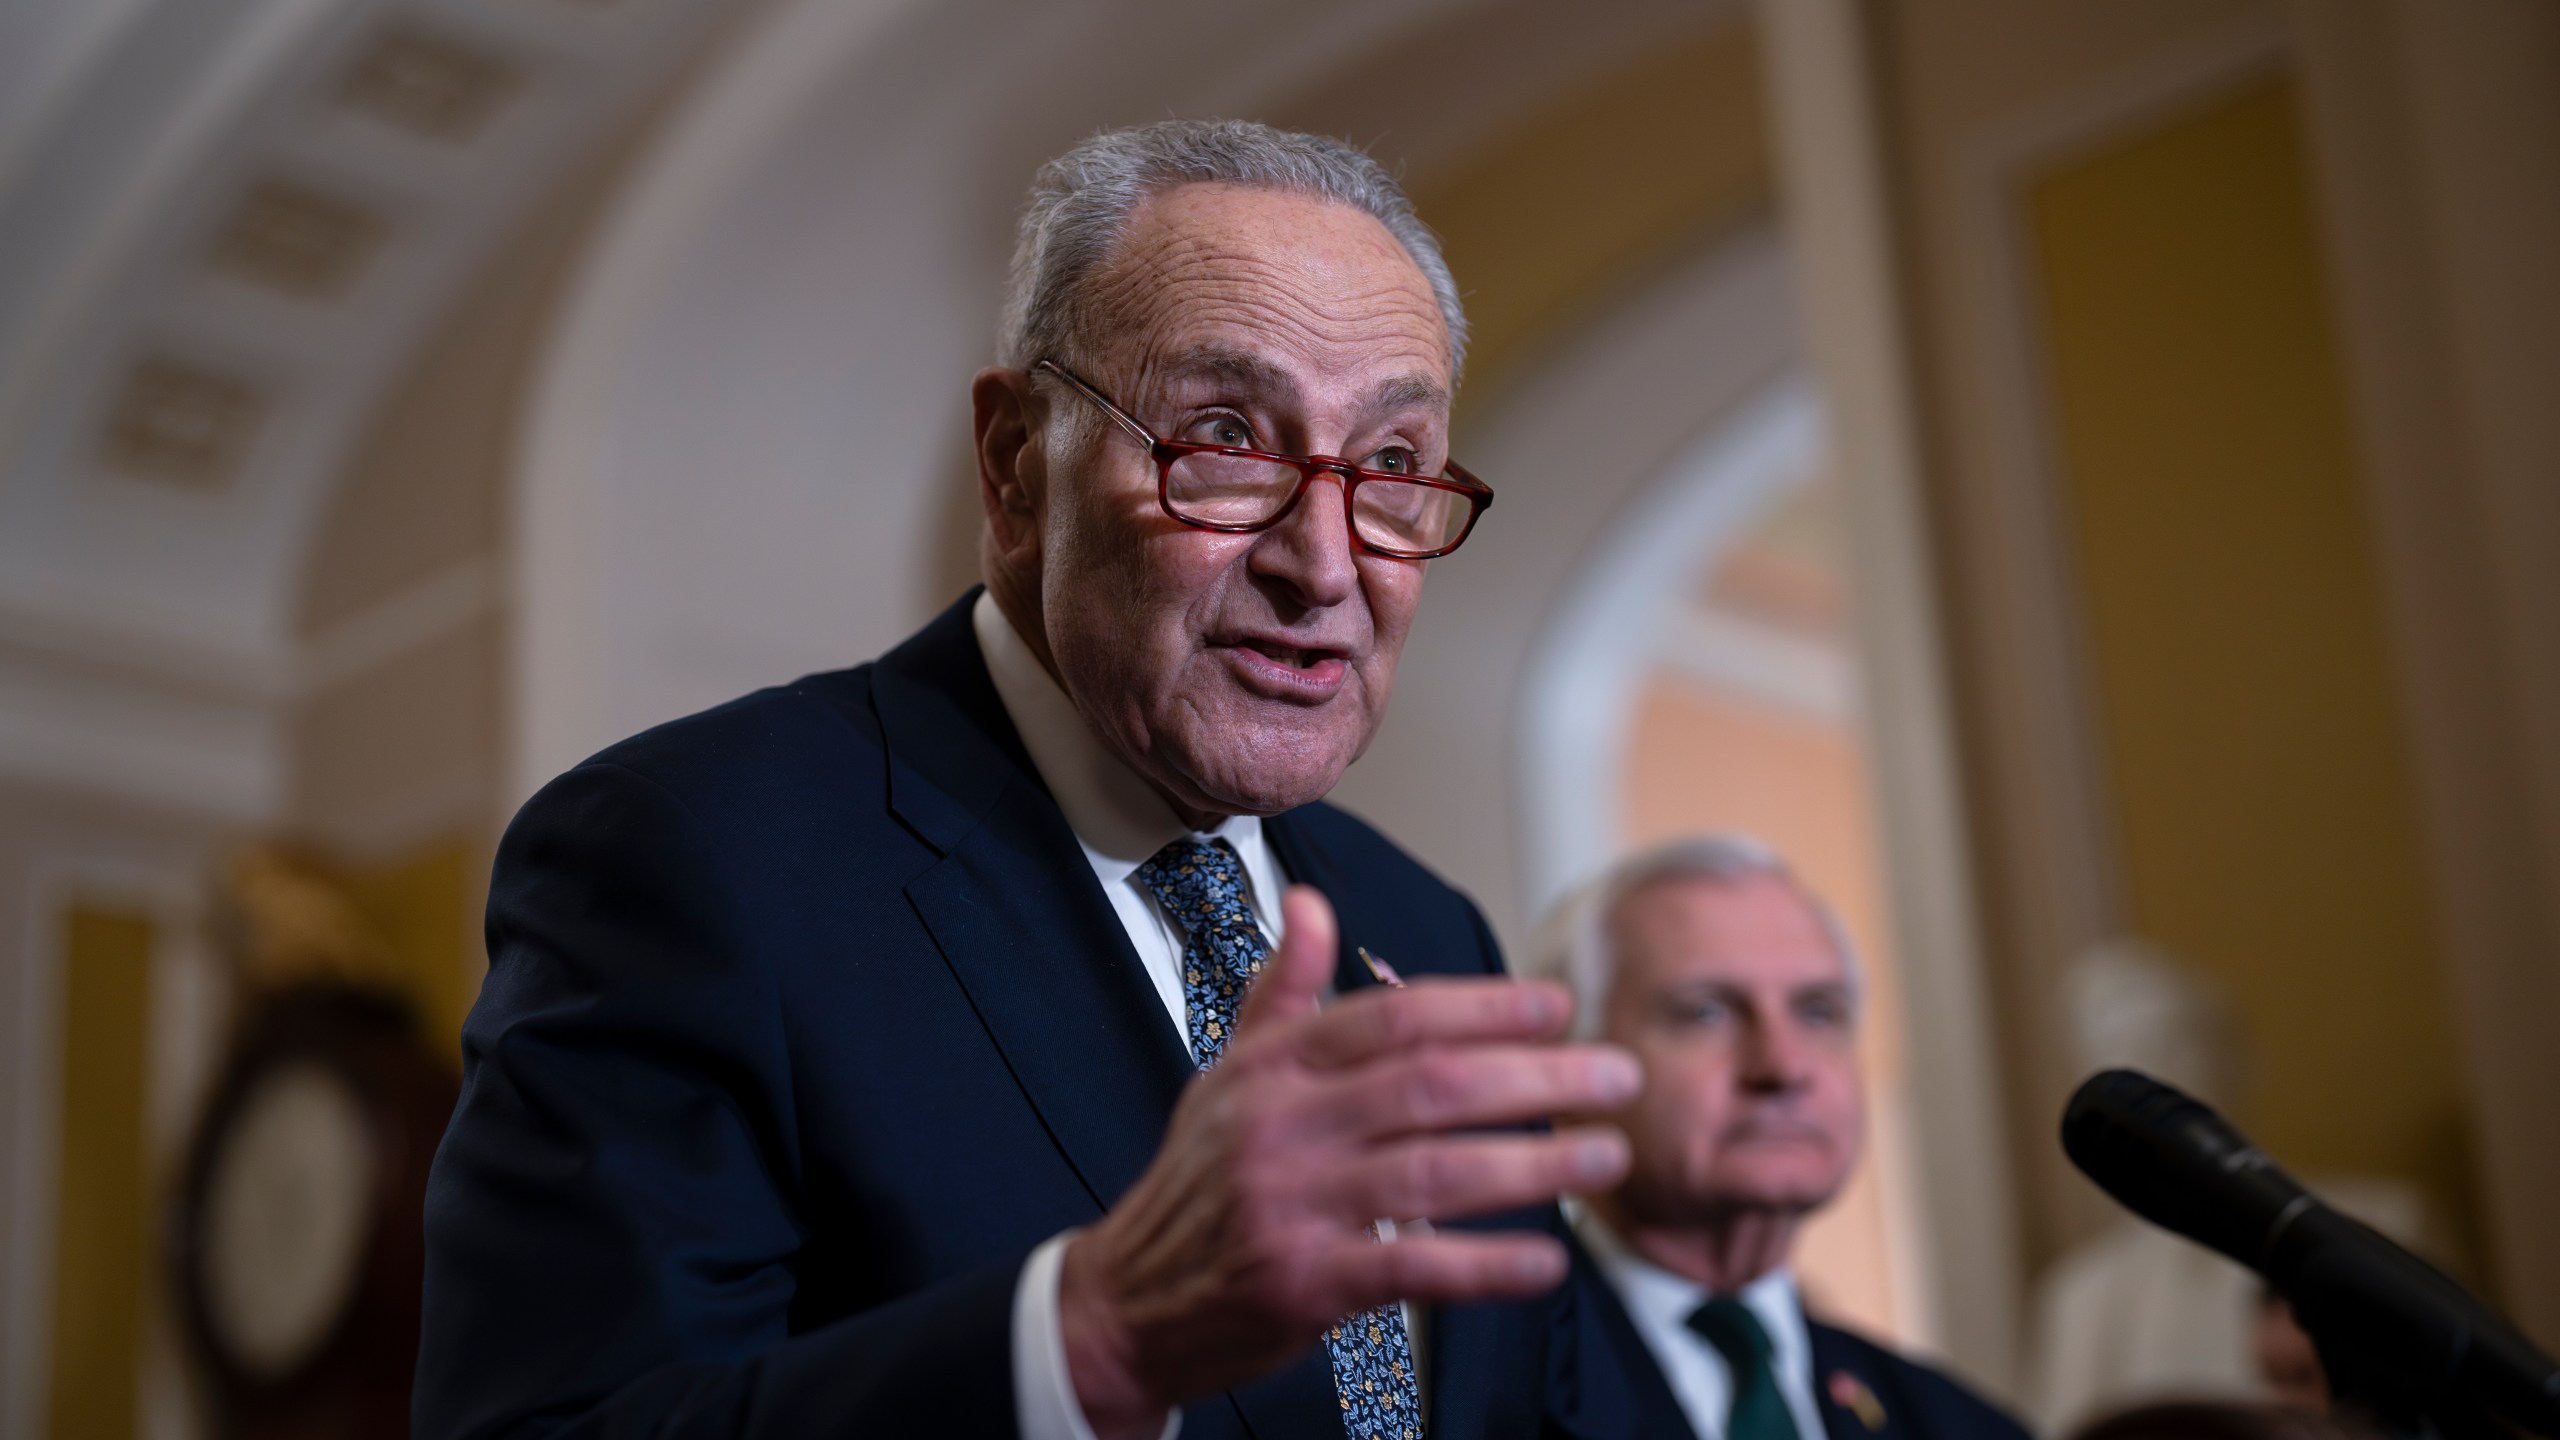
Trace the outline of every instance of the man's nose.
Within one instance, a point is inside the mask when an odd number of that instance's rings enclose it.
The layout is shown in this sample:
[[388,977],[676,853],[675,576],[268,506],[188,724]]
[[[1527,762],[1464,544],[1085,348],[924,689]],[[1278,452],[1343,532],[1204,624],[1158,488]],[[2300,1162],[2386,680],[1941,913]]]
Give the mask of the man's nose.
[[1358,576],[1347,516],[1347,480],[1338,473],[1323,472],[1310,483],[1291,512],[1261,536],[1248,562],[1253,572],[1289,586],[1297,600],[1312,610],[1345,603],[1358,591]]
[[1746,1086],[1764,1092],[1787,1092],[1803,1087],[1809,1076],[1807,1043],[1794,1026],[1782,1018],[1760,1021],[1747,1027],[1741,1050],[1741,1073]]

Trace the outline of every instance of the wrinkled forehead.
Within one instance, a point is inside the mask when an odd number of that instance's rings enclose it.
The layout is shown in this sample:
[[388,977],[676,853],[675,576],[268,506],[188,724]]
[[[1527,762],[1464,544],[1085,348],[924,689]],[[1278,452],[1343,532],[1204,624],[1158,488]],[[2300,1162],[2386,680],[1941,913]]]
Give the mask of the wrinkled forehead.
[[1207,377],[1283,390],[1394,388],[1394,401],[1448,404],[1451,351],[1445,323],[1426,276],[1383,224],[1354,207],[1318,197],[1221,184],[1189,184],[1160,193],[1134,209],[1117,243],[1085,283],[1078,307],[1078,345],[1098,363],[1150,381]]

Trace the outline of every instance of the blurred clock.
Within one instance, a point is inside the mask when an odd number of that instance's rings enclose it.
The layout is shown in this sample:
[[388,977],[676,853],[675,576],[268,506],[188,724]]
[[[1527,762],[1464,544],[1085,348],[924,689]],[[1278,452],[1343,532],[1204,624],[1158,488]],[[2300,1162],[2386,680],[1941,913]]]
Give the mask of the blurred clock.
[[456,1095],[452,1072],[422,1041],[412,1008],[389,993],[333,982],[308,982],[267,994],[252,1005],[194,1143],[175,1220],[174,1255],[185,1323],[214,1393],[224,1433],[248,1437],[404,1434],[417,1339],[424,1176]]

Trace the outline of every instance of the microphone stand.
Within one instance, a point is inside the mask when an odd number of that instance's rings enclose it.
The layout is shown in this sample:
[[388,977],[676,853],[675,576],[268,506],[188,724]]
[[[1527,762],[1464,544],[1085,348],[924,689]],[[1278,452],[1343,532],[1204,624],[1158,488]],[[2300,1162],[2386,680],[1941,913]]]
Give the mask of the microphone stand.
[[2381,1440],[2514,1440],[2524,1432],[2505,1423],[2453,1388],[2426,1386],[2405,1364],[2341,1334],[2342,1326],[2325,1323],[2296,1304],[2293,1318],[2309,1337],[2325,1374],[2333,1411],[2363,1426]]
[[2285,1298],[2319,1356],[2338,1406],[2362,1414],[2386,1440],[2510,1440],[2522,1432],[2560,1439],[2560,1366],[2456,1282],[2380,1234],[2322,1204],[2212,1110],[2139,1072],[2112,1069],[2083,1081],[2065,1110],[2061,1140],[2071,1160],[2132,1212],[2257,1270]]

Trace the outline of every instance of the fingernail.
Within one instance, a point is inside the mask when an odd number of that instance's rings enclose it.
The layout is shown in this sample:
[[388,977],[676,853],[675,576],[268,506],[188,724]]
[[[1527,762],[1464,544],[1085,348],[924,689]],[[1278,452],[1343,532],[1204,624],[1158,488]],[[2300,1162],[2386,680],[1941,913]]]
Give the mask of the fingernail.
[[1616,1102],[1632,1099],[1642,1085],[1641,1066],[1629,1052],[1611,1047],[1601,1047],[1592,1063],[1592,1081],[1604,1101]]
[[1522,1253],[1513,1259],[1511,1268],[1518,1279],[1526,1283],[1544,1282],[1560,1277],[1563,1269],[1560,1252],[1554,1252],[1544,1248]]

